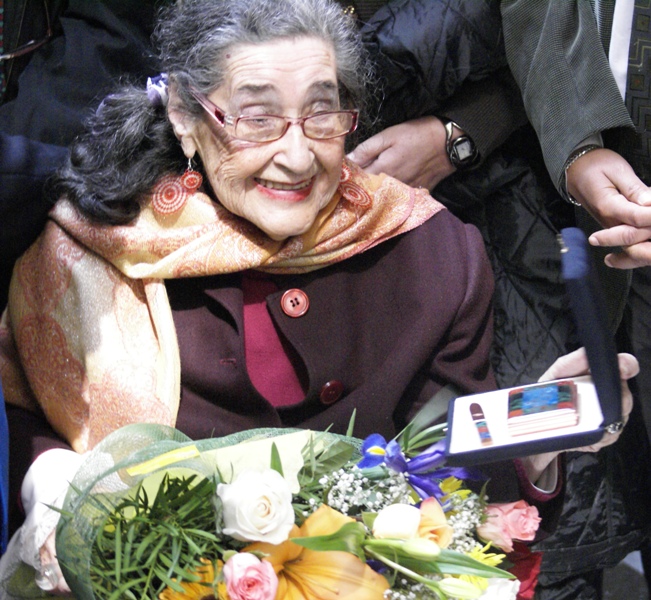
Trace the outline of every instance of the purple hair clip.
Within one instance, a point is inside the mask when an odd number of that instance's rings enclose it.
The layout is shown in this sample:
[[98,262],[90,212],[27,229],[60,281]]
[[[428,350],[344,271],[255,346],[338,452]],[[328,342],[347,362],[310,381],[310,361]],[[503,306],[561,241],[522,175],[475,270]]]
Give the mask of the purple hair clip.
[[160,106],[164,107],[167,106],[168,100],[168,78],[166,73],[162,73],[154,77],[149,77],[147,80],[147,96],[151,105],[156,107]]

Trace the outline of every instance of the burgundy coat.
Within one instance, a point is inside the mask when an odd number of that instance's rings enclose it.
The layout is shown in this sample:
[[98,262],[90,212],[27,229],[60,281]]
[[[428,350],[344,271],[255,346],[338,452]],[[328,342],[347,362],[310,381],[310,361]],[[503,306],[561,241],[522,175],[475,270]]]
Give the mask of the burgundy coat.
[[[488,359],[492,334],[492,274],[479,231],[442,210],[418,228],[335,265],[305,274],[273,277],[280,290],[267,298],[267,305],[280,336],[290,344],[304,365],[307,393],[301,404],[277,409],[259,394],[249,379],[244,358],[243,327],[243,297],[239,274],[167,281],[167,288],[174,316],[181,354],[182,392],[177,427],[194,439],[223,435],[248,428],[292,426],[345,433],[356,407],[355,436],[360,437],[379,432],[389,439],[403,427],[420,406],[448,382],[468,393],[485,391],[496,387]],[[35,456],[51,447],[66,447],[41,418],[14,407],[8,407],[12,449],[12,477],[15,495],[26,470]],[[512,463],[503,463],[487,469],[497,484],[494,497],[513,499],[520,495]],[[287,316],[280,305],[281,296],[288,289],[300,289],[309,299],[309,310],[301,317]]]
[[[491,299],[493,286],[492,275],[479,232],[443,210],[420,227],[343,262],[307,274],[273,277],[279,289],[265,299],[275,326],[303,363],[307,393],[304,402],[277,410],[258,393],[250,381],[245,364],[243,336],[243,297],[239,274],[169,281],[167,285],[181,352],[182,393],[178,427],[192,437],[219,436],[246,428],[292,426],[345,432],[353,411],[357,409],[355,433],[359,438],[375,432],[392,438],[426,400],[448,382],[468,392],[484,391],[496,387],[488,362],[492,332]],[[285,314],[280,303],[284,292],[299,289],[310,301],[306,314],[296,317]]]

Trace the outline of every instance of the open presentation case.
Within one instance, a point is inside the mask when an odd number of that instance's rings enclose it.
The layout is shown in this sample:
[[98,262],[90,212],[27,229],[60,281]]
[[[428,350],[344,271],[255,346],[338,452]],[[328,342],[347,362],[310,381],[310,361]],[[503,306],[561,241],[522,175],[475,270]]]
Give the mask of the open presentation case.
[[560,380],[454,398],[449,403],[446,442],[447,463],[454,466],[467,466],[552,451],[565,450],[589,445],[598,442],[608,428],[617,428],[621,420],[621,388],[616,349],[613,337],[607,329],[606,313],[596,273],[589,254],[587,241],[582,231],[576,228],[563,229],[560,236],[562,268],[568,296],[580,339],[585,347],[590,367],[590,375],[564,378]]

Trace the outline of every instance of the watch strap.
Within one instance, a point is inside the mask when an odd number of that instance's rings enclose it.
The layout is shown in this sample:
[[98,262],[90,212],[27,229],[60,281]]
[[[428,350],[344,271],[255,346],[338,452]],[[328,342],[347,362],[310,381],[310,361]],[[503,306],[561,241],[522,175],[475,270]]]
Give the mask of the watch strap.
[[[476,164],[479,158],[479,153],[471,137],[467,135],[459,125],[450,119],[443,117],[439,117],[444,126],[446,133],[446,151],[453,166],[458,170],[468,168]],[[461,145],[469,146],[470,152],[463,158],[459,156],[458,150]],[[454,131],[455,128],[462,132],[460,136],[453,139]]]

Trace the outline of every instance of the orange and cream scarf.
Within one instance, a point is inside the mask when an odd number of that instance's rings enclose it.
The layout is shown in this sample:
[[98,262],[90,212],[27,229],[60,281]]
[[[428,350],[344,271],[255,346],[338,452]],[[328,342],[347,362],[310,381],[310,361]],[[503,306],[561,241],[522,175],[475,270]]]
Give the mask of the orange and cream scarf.
[[351,163],[344,163],[339,188],[307,234],[274,242],[252,224],[231,214],[201,191],[189,195],[177,212],[167,213],[156,210],[156,198],[167,197],[175,178],[164,178],[136,220],[125,226],[101,226],[89,223],[64,199],[55,206],[43,234],[17,263],[12,282],[9,305],[0,325],[0,374],[7,402],[35,410],[43,410],[52,425],[79,453],[92,448],[111,431],[133,422],[176,423],[180,392],[180,360],[173,319],[164,284],[165,279],[223,274],[252,269],[281,274],[311,271],[339,262],[420,225],[444,207],[423,190],[414,189],[386,176],[369,176]]

